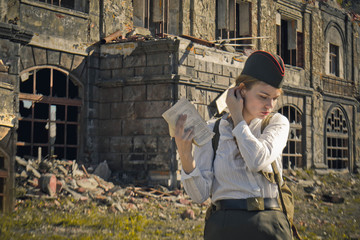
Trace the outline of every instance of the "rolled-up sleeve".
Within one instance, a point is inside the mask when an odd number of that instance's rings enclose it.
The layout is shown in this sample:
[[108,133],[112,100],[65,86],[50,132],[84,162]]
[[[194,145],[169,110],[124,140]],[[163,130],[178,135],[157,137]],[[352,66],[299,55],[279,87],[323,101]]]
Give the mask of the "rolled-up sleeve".
[[181,180],[184,186],[186,193],[190,196],[192,200],[198,203],[201,203],[208,199],[210,196],[213,178],[213,169],[212,162],[214,154],[211,141],[200,147],[195,146],[194,153],[195,165],[195,169],[191,173],[187,174],[182,170],[181,173]]
[[280,114],[275,114],[271,119],[268,126],[264,130],[259,139],[253,135],[245,121],[240,122],[233,130],[233,135],[235,138],[240,151],[248,168],[253,172],[257,172],[266,168],[275,160],[281,155],[283,150],[286,145],[288,137],[289,131],[289,122],[287,118]]

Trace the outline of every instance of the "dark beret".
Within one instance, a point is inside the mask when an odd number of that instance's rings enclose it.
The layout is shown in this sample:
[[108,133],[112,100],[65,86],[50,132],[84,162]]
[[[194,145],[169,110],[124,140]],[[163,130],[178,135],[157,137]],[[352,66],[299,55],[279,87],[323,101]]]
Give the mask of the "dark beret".
[[277,55],[274,55],[268,52],[259,50],[252,53],[248,58],[245,63],[245,65],[241,75],[245,74],[246,75],[253,77],[270,85],[276,88],[281,88],[285,71],[284,63],[281,57]]

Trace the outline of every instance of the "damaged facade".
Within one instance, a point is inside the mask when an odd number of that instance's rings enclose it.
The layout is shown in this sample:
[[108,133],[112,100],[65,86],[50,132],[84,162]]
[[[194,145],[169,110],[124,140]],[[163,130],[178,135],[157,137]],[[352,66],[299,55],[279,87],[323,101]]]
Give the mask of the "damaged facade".
[[215,100],[240,74],[250,48],[275,52],[282,56],[286,65],[284,93],[276,109],[290,119],[291,126],[288,144],[284,152],[284,168],[346,169],[353,172],[360,163],[359,48],[359,23],[333,1],[312,1],[280,0],[276,1],[246,0],[138,0],[96,1],[78,0],[72,1],[0,0],[0,93],[3,100],[0,104],[0,202],[3,211],[13,198],[13,167],[15,155],[77,160],[85,164],[94,164],[106,160],[113,172],[124,182],[139,184],[160,183],[173,186],[177,186],[180,167],[175,145],[168,133],[168,127],[161,115],[181,97],[185,97],[195,105],[206,121],[216,114]]

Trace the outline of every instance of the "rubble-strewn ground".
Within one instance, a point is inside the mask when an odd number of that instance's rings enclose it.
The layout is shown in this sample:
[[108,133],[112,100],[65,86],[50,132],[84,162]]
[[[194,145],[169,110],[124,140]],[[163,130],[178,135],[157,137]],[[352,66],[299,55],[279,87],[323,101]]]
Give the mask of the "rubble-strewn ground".
[[[204,216],[208,202],[204,204],[194,204],[182,190],[170,191],[163,187],[159,186],[153,188],[147,187],[122,186],[103,180],[100,176],[107,178],[107,172],[95,171],[98,175],[88,173],[74,162],[68,161],[36,162],[17,158],[17,197],[16,204],[13,214],[0,216],[0,239],[134,239],[202,239],[204,223]],[[336,172],[324,174],[300,170],[285,173],[290,178],[288,182],[295,195],[295,222],[303,239],[360,239],[360,176],[347,173]],[[43,176],[50,176],[49,173],[56,176],[57,181],[44,184]]]

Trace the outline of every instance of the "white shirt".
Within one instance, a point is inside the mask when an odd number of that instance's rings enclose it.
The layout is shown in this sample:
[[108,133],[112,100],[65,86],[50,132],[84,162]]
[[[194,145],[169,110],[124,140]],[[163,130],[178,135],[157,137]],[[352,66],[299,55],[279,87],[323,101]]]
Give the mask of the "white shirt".
[[[194,170],[187,175],[183,170],[180,177],[187,193],[195,202],[201,203],[211,197],[212,203],[222,199],[245,199],[251,197],[256,197],[273,198],[277,197],[278,192],[276,183],[271,183],[261,174],[257,171],[273,172],[270,164],[275,160],[282,177],[282,162],[281,155],[283,150],[286,145],[289,131],[289,122],[287,118],[277,112],[270,120],[268,125],[261,135],[261,119],[253,119],[248,126],[245,121],[240,122],[234,129],[231,123],[224,119],[221,119],[219,127],[220,137],[216,157],[214,161],[214,167],[212,167],[213,155],[214,154],[211,141],[200,147],[195,147],[194,152],[194,157],[196,165]],[[209,129],[213,129],[215,120],[208,122]]]

